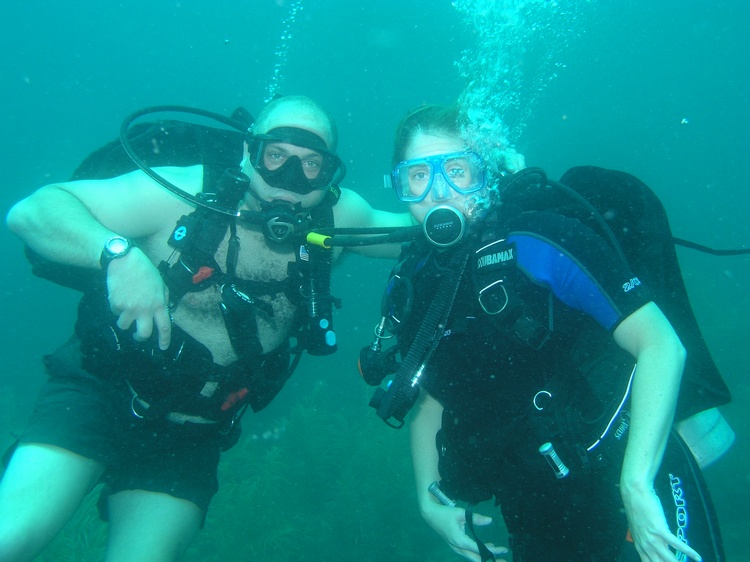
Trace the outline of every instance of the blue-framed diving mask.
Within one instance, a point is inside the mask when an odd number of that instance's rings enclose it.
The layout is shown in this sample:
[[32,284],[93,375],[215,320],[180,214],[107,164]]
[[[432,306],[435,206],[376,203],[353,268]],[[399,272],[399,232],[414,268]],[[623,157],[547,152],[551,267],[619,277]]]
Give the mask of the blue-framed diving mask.
[[[328,149],[324,140],[314,132],[294,127],[277,127],[264,134],[251,135],[248,139],[249,162],[268,185],[303,195],[308,194],[316,190],[338,185],[344,178],[346,170],[342,160],[333,152]],[[301,157],[286,150],[283,144],[290,144],[310,151]]]
[[463,195],[477,192],[483,189],[486,184],[484,164],[480,156],[472,151],[464,151],[407,160],[399,163],[394,169],[390,176],[390,181],[399,199],[404,202],[413,203],[423,201],[432,190],[434,201],[449,199],[451,190]]

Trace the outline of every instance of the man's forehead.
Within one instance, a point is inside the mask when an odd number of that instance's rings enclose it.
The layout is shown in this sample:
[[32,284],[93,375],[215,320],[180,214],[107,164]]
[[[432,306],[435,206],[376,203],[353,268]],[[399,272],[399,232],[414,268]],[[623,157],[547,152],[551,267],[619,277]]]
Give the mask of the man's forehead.
[[264,131],[258,131],[265,134],[272,129],[283,127],[292,127],[304,129],[312,132],[323,138],[329,146],[331,139],[330,125],[325,118],[308,110],[290,107],[280,107],[268,116],[264,124]]

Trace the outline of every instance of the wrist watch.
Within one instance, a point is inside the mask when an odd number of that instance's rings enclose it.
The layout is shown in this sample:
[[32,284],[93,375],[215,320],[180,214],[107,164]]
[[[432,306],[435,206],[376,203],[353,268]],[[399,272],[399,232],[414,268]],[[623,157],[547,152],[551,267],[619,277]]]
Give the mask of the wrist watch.
[[102,270],[106,271],[109,265],[113,260],[124,257],[128,253],[132,247],[132,244],[130,240],[121,236],[111,236],[105,243],[100,258],[100,263]]

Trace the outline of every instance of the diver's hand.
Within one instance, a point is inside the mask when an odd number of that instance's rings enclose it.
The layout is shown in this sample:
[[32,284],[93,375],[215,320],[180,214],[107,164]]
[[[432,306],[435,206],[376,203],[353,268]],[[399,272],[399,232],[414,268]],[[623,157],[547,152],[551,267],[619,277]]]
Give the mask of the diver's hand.
[[511,173],[515,173],[525,168],[525,157],[511,148],[507,148],[502,155],[502,162],[500,163],[501,167]]
[[158,271],[144,253],[137,248],[133,248],[126,256],[114,260],[109,264],[107,272],[107,284],[110,309],[118,317],[117,325],[120,329],[127,330],[135,323],[134,340],[143,342],[151,338],[155,325],[157,331],[159,348],[165,350],[169,347],[171,336],[171,318],[168,308],[168,291]]
[[698,553],[670,532],[660,501],[652,487],[634,487],[622,485],[621,492],[633,540],[642,562],[674,562],[676,556],[669,547],[685,554],[692,560],[700,562],[701,558]]
[[[466,525],[465,510],[462,508],[446,506],[435,502],[431,502],[422,509],[422,514],[425,520],[447,543],[453,551],[468,560],[475,562],[481,562],[477,543],[465,533]],[[487,526],[492,522],[492,518],[481,514],[473,513],[473,526]],[[496,546],[492,543],[484,543],[495,556],[508,553],[508,548]],[[501,558],[497,562],[504,562]]]

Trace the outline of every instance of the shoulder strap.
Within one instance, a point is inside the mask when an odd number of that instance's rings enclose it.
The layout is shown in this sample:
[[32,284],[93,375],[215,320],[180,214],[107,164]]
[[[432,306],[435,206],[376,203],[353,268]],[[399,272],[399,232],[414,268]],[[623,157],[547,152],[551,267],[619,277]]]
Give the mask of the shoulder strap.
[[[458,250],[452,257],[448,272],[442,280],[439,288],[404,359],[387,391],[378,388],[369,405],[377,408],[377,415],[390,426],[396,428],[403,428],[405,416],[414,404],[419,392],[418,382],[432,354],[438,346],[462,279],[469,256],[468,252]],[[391,418],[395,419],[396,423],[390,422]]]
[[473,263],[471,269],[474,290],[478,303],[490,322],[496,329],[517,341],[537,351],[545,345],[554,329],[553,298],[551,290],[547,287],[539,287],[546,295],[548,305],[546,311],[531,311],[519,293],[517,283],[526,281],[526,276],[521,273],[517,265],[516,244],[508,241],[507,219],[522,211],[514,206],[504,204],[485,220],[481,235],[482,244],[473,254]]

